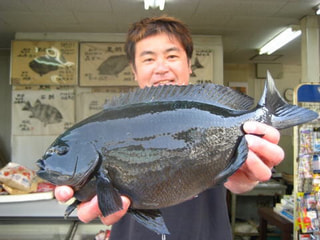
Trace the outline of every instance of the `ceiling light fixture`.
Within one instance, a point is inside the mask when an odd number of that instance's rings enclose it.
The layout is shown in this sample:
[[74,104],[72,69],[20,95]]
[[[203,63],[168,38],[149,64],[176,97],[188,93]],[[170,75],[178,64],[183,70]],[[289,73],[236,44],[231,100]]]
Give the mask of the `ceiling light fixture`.
[[145,10],[147,10],[150,8],[148,7],[155,8],[159,7],[160,10],[164,10],[165,0],[144,0],[144,6]]
[[270,41],[263,46],[263,47],[259,49],[259,53],[260,55],[265,54],[271,55],[269,54],[271,54],[291,41],[297,37],[301,35],[301,31],[299,27],[300,26],[292,26],[290,27],[289,27],[276,36]]
[[318,5],[313,8],[315,12],[316,15],[320,15],[320,5]]

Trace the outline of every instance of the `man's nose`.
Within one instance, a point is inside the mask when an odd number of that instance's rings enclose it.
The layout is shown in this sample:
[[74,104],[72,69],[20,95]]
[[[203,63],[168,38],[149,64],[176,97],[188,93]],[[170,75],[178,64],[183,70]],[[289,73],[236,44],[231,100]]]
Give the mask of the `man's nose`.
[[167,61],[164,59],[160,59],[157,61],[156,72],[159,73],[163,73],[168,71],[169,69]]

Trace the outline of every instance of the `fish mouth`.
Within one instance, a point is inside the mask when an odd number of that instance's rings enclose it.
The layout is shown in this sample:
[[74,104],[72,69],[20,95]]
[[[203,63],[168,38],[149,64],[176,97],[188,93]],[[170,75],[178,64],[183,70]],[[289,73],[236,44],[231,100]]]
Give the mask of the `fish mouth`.
[[71,176],[63,174],[60,172],[55,171],[50,169],[51,168],[46,168],[45,160],[43,159],[39,159],[36,163],[36,164],[39,168],[39,169],[36,173],[39,177],[48,181],[56,185],[72,185],[72,179],[74,178],[75,174],[75,172],[73,172]]
[[[36,164],[39,168],[39,169],[36,173],[39,177],[48,181],[56,185],[67,185],[75,187],[78,189],[82,187],[92,176],[93,173],[97,166],[91,169],[89,169],[81,175],[78,175],[77,172],[79,165],[79,160],[77,157],[74,168],[68,173],[63,173],[60,171],[56,171],[52,169],[50,169],[50,165],[46,167],[45,160],[43,159],[39,159],[36,163]],[[100,166],[99,163],[98,166]]]
[[39,168],[37,172],[36,171],[37,176],[38,176],[43,179],[47,180],[51,182],[50,179],[52,179],[53,175],[56,175],[53,172],[48,169],[46,169],[45,165],[45,161],[43,159],[39,159],[36,163],[36,164],[38,167]]
[[44,160],[40,159],[36,162],[36,164],[39,168],[39,171],[44,171],[45,167]]

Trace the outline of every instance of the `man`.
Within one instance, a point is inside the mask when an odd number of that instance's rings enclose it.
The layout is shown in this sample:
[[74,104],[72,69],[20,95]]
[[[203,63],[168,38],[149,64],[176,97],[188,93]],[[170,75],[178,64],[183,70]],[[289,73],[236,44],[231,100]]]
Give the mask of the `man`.
[[[259,181],[265,181],[270,178],[272,167],[280,163],[284,156],[283,150],[277,145],[280,136],[277,130],[269,126],[256,122],[247,122],[243,126],[250,151],[247,160],[239,170],[230,177],[224,185],[217,186],[202,193],[198,196],[181,204],[167,208],[161,210],[167,226],[171,234],[167,236],[167,240],[174,239],[206,239],[228,240],[232,239],[226,203],[226,188],[235,193],[240,193],[251,190]],[[164,17],[146,18],[132,25],[128,32],[125,48],[135,79],[138,83],[140,88],[163,85],[185,85],[189,83],[189,76],[191,72],[191,61],[193,45],[189,31],[183,23],[174,18],[163,16]],[[78,208],[78,215],[80,220],[88,222],[99,216],[104,225],[114,224],[111,233],[111,239],[117,240],[128,239],[161,239],[158,235],[142,226],[129,216],[125,214],[130,204],[130,200],[123,196],[123,210],[106,217],[102,217],[95,196],[90,202],[82,203]],[[55,197],[62,202],[68,199],[73,195],[72,189],[66,186],[56,187]],[[261,138],[254,135],[264,136]]]

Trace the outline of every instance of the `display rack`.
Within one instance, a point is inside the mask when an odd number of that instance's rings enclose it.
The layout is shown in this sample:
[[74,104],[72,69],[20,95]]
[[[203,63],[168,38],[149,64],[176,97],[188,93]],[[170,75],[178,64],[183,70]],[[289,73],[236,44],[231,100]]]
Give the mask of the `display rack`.
[[[320,224],[319,220],[320,214],[320,121],[318,119],[311,122],[295,127],[294,128],[294,194],[295,198],[294,225],[294,240],[308,240],[315,239],[320,240]],[[306,83],[298,86],[295,90],[294,103],[298,105],[315,111],[320,113],[320,85],[311,83]]]

